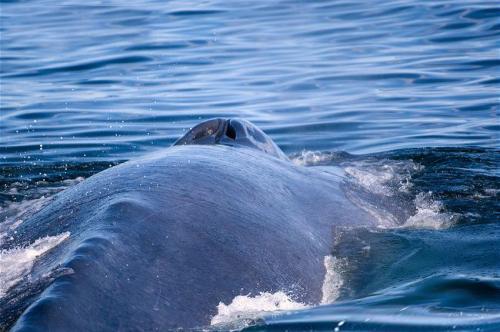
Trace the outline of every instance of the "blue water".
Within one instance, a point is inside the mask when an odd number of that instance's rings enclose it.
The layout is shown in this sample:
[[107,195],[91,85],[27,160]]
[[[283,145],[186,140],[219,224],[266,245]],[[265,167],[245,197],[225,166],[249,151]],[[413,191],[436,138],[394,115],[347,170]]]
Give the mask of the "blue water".
[[[405,211],[390,212],[406,217],[421,216],[428,222],[422,227],[348,233],[331,254],[350,263],[342,272],[343,285],[336,303],[256,321],[251,329],[398,330],[500,330],[500,311],[499,140],[500,8],[497,1],[246,1],[86,1],[0,1],[0,39],[0,216],[6,220],[19,217],[37,201],[67,187],[68,180],[85,178],[114,164],[167,147],[199,121],[213,117],[243,117],[261,127],[286,153],[298,160],[309,151],[322,151],[329,164],[361,168],[369,175],[356,179],[373,191],[373,181],[389,191],[395,179],[407,182],[409,189],[399,193],[409,204]],[[389,182],[379,170],[394,169]],[[442,216],[453,218],[453,222],[443,227]],[[371,246],[371,255],[362,254],[365,245]],[[418,165],[410,170],[400,162]],[[424,204],[418,200],[422,195],[428,197]],[[6,328],[13,318],[4,318]]]

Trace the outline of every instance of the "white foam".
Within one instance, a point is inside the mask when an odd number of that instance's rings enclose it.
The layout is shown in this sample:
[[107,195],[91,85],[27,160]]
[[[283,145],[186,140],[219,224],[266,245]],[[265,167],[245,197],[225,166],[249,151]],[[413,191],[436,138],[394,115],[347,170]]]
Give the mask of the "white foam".
[[218,312],[211,320],[211,325],[226,324],[238,320],[249,319],[253,319],[272,312],[281,311],[295,310],[307,308],[307,305],[295,301],[283,291],[279,291],[275,293],[263,292],[256,296],[244,295],[237,296],[227,305],[221,302],[217,307]]
[[348,262],[344,259],[340,259],[336,257],[328,255],[324,257],[324,264],[326,271],[324,280],[322,288],[322,297],[321,304],[328,304],[334,302],[338,298],[340,294],[340,290],[344,283],[341,275],[341,271]]
[[[5,206],[0,206],[0,245],[4,242],[9,233],[12,234],[15,229],[19,227],[22,223],[49,203],[54,195],[59,192],[83,181],[84,177],[76,177],[78,178],[64,180],[58,186],[37,188],[39,193],[43,193],[41,197],[24,199],[20,201],[7,202]],[[13,182],[9,190],[9,194],[18,194],[23,191],[25,184],[18,182]]]
[[302,151],[301,153],[295,156],[291,157],[291,161],[295,164],[301,166],[312,166],[324,163],[330,161],[332,157],[331,154],[317,151]]
[[14,230],[21,225],[24,220],[38,211],[48,203],[49,197],[43,196],[38,198],[29,200],[25,200],[18,202],[9,202],[7,206],[3,207],[0,207],[0,217],[3,219],[0,223],[0,244],[2,244],[6,237],[9,232]]
[[33,243],[24,247],[18,247],[0,251],[0,299],[4,296],[10,288],[16,284],[29,274],[37,258],[43,255],[58,245],[70,236],[69,231],[55,236],[49,236],[38,239]]
[[[417,172],[422,170],[423,166],[410,160],[400,161],[386,159],[382,160],[367,160],[344,163],[343,168],[350,181],[356,185],[373,194],[386,196],[388,200],[400,194],[408,194],[412,186],[411,177]],[[395,215],[377,204],[363,199],[354,195],[347,193],[353,202],[376,218],[379,227],[384,228],[406,227],[419,228],[441,229],[451,226],[456,219],[457,215],[445,212],[441,203],[430,198],[430,194],[419,194],[415,197],[414,202],[417,212],[405,221],[398,220]],[[327,164],[335,157],[330,153],[314,151],[303,151],[290,159],[297,165],[304,166],[315,166]],[[491,191],[489,193],[497,194],[497,192]]]
[[499,189],[491,188],[485,188],[482,193],[478,192],[474,194],[474,198],[479,199],[483,199],[487,198],[496,197],[500,192],[500,190]]
[[[344,168],[345,171],[352,180],[369,192],[385,196],[389,199],[399,194],[403,193],[407,194],[412,185],[411,178],[414,173],[421,170],[424,167],[411,161],[399,161],[383,160],[374,163],[362,162],[357,163]],[[398,222],[397,218],[393,214],[374,204],[351,195],[352,201],[376,218],[380,228],[398,228],[402,227],[411,228],[441,229],[449,227],[454,224],[457,218],[456,214],[446,212],[442,203],[432,198],[432,193],[418,193],[414,199],[415,213],[406,220]]]
[[[258,318],[271,313],[286,311],[305,309],[311,306],[293,300],[290,295],[282,291],[273,293],[263,292],[256,296],[244,295],[238,295],[228,304],[220,302],[217,308],[217,314],[211,320],[211,325],[224,325],[236,322],[243,322],[243,325],[239,323],[238,328],[245,328],[245,322],[251,322]],[[326,304],[334,302],[340,296],[340,290],[344,283],[341,272],[348,262],[344,259],[328,255],[324,257],[325,275],[322,290],[322,297],[321,304]]]
[[410,217],[408,219],[403,225],[403,227],[414,228],[442,229],[447,228],[454,224],[457,218],[456,214],[445,212],[441,202],[433,200],[431,197],[432,193],[419,193],[415,199],[416,213]]
[[421,170],[422,166],[411,161],[389,161],[385,160],[374,164],[369,164],[365,162],[351,165],[344,168],[345,172],[359,185],[371,192],[377,194],[381,194],[387,196],[392,196],[399,192],[407,192],[411,187],[411,175],[416,171]]

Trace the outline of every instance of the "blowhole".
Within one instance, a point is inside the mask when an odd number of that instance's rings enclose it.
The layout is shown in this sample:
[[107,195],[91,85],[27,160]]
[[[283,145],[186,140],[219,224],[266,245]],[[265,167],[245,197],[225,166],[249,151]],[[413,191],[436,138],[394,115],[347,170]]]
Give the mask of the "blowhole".
[[234,140],[236,139],[236,133],[235,129],[230,125],[232,124],[228,124],[226,131],[226,136]]

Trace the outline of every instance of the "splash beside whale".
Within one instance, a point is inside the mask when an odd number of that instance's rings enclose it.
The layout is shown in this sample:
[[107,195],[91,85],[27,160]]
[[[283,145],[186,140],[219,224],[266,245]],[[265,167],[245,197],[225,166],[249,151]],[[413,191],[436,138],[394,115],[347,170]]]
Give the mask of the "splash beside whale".
[[352,227],[375,224],[374,218],[359,208],[348,199],[342,189],[342,176],[334,172],[294,165],[269,137],[249,122],[236,119],[213,119],[196,126],[171,147],[150,155],[108,169],[57,195],[50,204],[20,225],[1,246],[2,250],[28,246],[37,240],[64,237],[36,260],[30,271],[30,276],[8,290],[4,300],[0,302],[1,319],[10,320],[14,331],[86,331],[155,330],[202,327],[209,324],[220,302],[227,303],[239,295],[284,291],[303,303],[316,304],[321,300],[325,271],[323,260],[330,253],[333,226]]

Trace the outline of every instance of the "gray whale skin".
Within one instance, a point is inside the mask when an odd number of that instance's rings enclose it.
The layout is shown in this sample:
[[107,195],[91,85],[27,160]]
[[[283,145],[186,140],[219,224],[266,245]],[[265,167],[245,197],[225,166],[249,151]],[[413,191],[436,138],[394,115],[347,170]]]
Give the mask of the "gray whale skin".
[[196,126],[171,147],[136,160],[129,161],[101,172],[58,194],[52,202],[18,227],[16,237],[18,244],[28,244],[39,238],[69,232],[70,236],[36,263],[32,273],[42,276],[50,275],[35,290],[13,327],[13,331],[99,331],[162,330],[208,326],[220,302],[229,304],[235,296],[282,291],[289,293],[295,300],[310,304],[319,304],[325,274],[324,259],[332,246],[332,230],[334,226],[356,226],[373,224],[372,219],[348,200],[342,190],[343,177],[314,167],[308,168],[292,164],[268,136],[249,122],[237,119],[212,119]]

